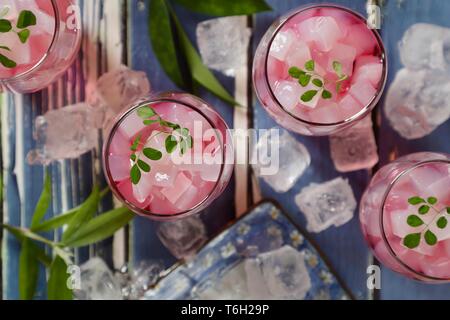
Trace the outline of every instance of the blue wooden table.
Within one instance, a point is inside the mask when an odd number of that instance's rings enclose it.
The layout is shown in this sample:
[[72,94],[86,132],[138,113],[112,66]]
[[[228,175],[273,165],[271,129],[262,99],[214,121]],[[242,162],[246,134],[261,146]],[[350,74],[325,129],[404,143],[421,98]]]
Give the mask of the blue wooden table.
[[[175,85],[165,76],[154,55],[147,34],[149,0],[79,0],[82,8],[84,33],[83,49],[78,59],[64,77],[47,89],[35,94],[22,96],[9,94],[2,95],[2,140],[4,199],[3,221],[17,226],[28,226],[42,186],[44,167],[26,165],[26,153],[35,147],[32,137],[34,117],[47,111],[84,100],[89,89],[99,75],[124,63],[137,70],[146,71],[154,91],[165,91],[175,89]],[[358,299],[450,299],[450,285],[426,285],[407,279],[382,267],[382,289],[375,292],[368,290],[366,268],[374,262],[361,234],[356,213],[354,219],[340,228],[331,228],[319,234],[312,235],[329,259],[339,275]],[[119,232],[114,238],[76,252],[76,262],[81,263],[93,255],[100,255],[113,267],[117,267],[126,262],[134,263],[146,259],[162,260],[168,267],[176,261],[161,244],[155,233],[157,223],[138,217],[127,230]],[[450,2],[442,0],[412,0],[404,1],[390,0],[383,2],[382,12],[384,17],[381,32],[390,60],[389,86],[396,72],[401,67],[397,45],[405,30],[412,24],[419,22],[428,22],[450,27],[450,22],[447,16],[450,11]],[[53,180],[53,204],[48,216],[55,216],[83,201],[89,193],[94,181],[105,183],[98,165],[101,144],[99,140],[99,148],[77,159],[53,163],[50,168]],[[304,226],[306,221],[293,201],[300,189],[312,182],[322,182],[341,175],[336,172],[330,157],[328,138],[295,137],[306,145],[312,156],[312,165],[293,189],[283,194],[277,194],[262,181],[255,189],[259,189],[263,197],[276,199],[294,220]],[[396,157],[416,151],[438,151],[450,153],[450,126],[448,122],[430,135],[420,140],[406,141],[391,129],[383,114],[382,101],[374,113],[381,166]],[[216,233],[235,217],[237,209],[242,199],[234,196],[242,177],[237,175],[222,196],[202,214],[211,236]],[[2,279],[3,299],[18,299],[18,281],[17,277],[19,245],[8,233],[3,235]],[[252,46],[254,50],[265,31],[274,19],[288,10],[312,2],[307,0],[268,0],[274,11],[253,16],[250,22],[253,27]],[[248,108],[249,122],[256,128],[270,128],[276,125],[261,107],[253,95],[247,99],[254,102]],[[350,180],[357,199],[361,196],[373,173],[368,170],[343,175]],[[225,119],[230,127],[234,126],[235,115],[232,108],[209,94],[202,91],[201,96],[215,107]],[[177,11],[191,39],[195,40],[195,28],[197,23],[210,17],[194,14],[177,7]],[[344,5],[365,14],[366,0],[336,0],[332,2]],[[235,92],[235,80],[216,74],[230,92]],[[44,273],[42,269],[37,298],[42,299],[46,297]],[[110,197],[102,203],[102,209],[107,209],[114,205]],[[239,86],[249,86],[249,81],[239,82]],[[252,71],[247,69],[248,80]],[[245,183],[251,183],[251,179],[244,179]]]

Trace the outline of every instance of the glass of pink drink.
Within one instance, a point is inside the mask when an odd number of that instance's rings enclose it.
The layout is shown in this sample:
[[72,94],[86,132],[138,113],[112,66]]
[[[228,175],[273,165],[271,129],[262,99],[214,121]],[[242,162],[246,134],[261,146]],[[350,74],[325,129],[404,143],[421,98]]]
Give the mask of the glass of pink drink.
[[113,127],[105,145],[103,154],[104,164],[107,180],[115,195],[131,209],[138,214],[159,220],[170,220],[197,213],[205,208],[223,192],[232,175],[234,154],[230,132],[224,120],[206,102],[189,94],[175,93],[167,93],[138,103],[121,115]]
[[75,0],[2,0],[0,4],[0,59],[0,91],[4,88],[16,93],[27,93],[37,91],[49,85],[69,67],[75,58],[80,46],[81,38],[80,12]]
[[368,28],[365,19],[360,15],[348,9],[332,5],[316,5],[295,10],[277,20],[266,33],[256,51],[253,69],[253,76],[255,91],[264,108],[281,126],[304,135],[328,135],[350,126],[370,113],[378,101],[384,88],[387,76],[387,63],[384,48],[379,34],[374,30]]
[[409,277],[428,282],[450,282],[450,155],[430,153],[417,153],[399,159],[385,166],[376,174],[362,198],[360,210],[360,219],[364,235],[372,250],[378,260],[393,270]]

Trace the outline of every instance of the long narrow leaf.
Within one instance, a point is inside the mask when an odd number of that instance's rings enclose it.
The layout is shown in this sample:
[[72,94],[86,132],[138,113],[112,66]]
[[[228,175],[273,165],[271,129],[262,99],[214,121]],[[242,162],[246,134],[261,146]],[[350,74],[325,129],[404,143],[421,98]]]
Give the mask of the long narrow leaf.
[[110,237],[117,231],[125,226],[133,219],[134,215],[129,209],[122,207],[110,211],[94,218],[82,226],[80,228],[72,237],[63,242],[63,245],[69,247],[80,247],[89,245],[101,241]]
[[34,232],[45,232],[53,230],[61,227],[69,223],[73,218],[80,208],[78,207],[77,207],[63,214],[50,219],[43,222],[37,226],[31,229]]
[[49,277],[47,285],[48,297],[49,300],[72,300],[73,298],[72,290],[68,286],[68,282],[69,276],[68,271],[68,267],[66,263],[60,256],[56,256],[51,265],[49,273]]
[[37,226],[44,217],[49,207],[51,202],[52,190],[52,186],[51,177],[50,175],[47,171],[46,174],[43,189],[35,209],[31,224],[31,227]]
[[176,0],[174,1],[184,6],[190,10],[196,12],[210,15],[221,16],[246,15],[250,15],[255,13],[272,10],[270,6],[263,0],[199,0],[195,1],[191,0]]
[[29,239],[34,240],[53,247],[57,244],[35,233],[28,229],[15,227],[13,226],[7,225],[3,225],[2,223],[1,227],[6,229],[13,234],[16,238],[21,239]]
[[186,86],[177,57],[177,53],[171,26],[169,11],[165,0],[150,0],[149,17],[149,32],[150,38],[154,52],[157,58],[165,72],[176,85],[181,88],[185,88]]
[[174,21],[178,37],[180,41],[180,45],[187,60],[193,79],[199,84],[211,92],[219,98],[232,105],[239,106],[239,105],[217,79],[214,75],[203,63],[200,56],[186,34],[177,17],[173,10],[171,10],[172,17]]
[[21,300],[32,300],[35,294],[39,272],[37,255],[36,251],[36,247],[30,239],[23,239],[21,251],[19,261],[19,295]]
[[77,232],[80,227],[92,218],[97,210],[100,198],[100,195],[98,186],[95,186],[91,194],[85,202],[81,206],[79,210],[74,215],[69,223],[67,228],[63,234],[62,238],[63,242],[72,237],[75,232]]

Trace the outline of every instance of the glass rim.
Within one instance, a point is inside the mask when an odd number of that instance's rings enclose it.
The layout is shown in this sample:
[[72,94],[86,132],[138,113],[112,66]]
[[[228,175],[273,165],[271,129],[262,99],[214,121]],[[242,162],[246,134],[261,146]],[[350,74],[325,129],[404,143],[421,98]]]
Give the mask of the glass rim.
[[226,123],[223,119],[208,103],[201,99],[190,94],[179,92],[168,92],[142,99],[131,105],[129,108],[116,118],[115,123],[109,131],[107,140],[103,147],[103,167],[107,178],[107,182],[110,187],[113,194],[125,203],[131,210],[140,215],[146,217],[161,221],[170,221],[189,216],[195,213],[197,209],[204,205],[219,188],[225,169],[226,153],[224,140],[217,135],[215,136],[219,139],[221,146],[222,162],[219,176],[213,188],[204,199],[193,207],[186,210],[171,214],[154,213],[150,211],[138,207],[127,200],[119,191],[110,171],[108,157],[108,151],[115,133],[120,127],[123,121],[133,112],[140,107],[152,104],[166,102],[180,104],[197,112],[210,124],[213,129],[217,129],[217,127],[208,116],[203,113],[199,108],[191,104],[176,98],[169,98],[164,96],[168,94],[182,94],[191,96],[199,100],[213,110],[224,124],[227,131],[229,129]]
[[[416,270],[411,267],[400,258],[391,246],[390,242],[387,237],[385,227],[384,229],[385,207],[386,203],[389,195],[396,183],[416,169],[420,167],[424,166],[428,164],[441,163],[446,164],[450,166],[450,159],[433,159],[421,161],[402,171],[390,182],[388,187],[383,196],[382,200],[382,204],[379,210],[380,214],[379,223],[382,239],[386,246],[391,257],[395,259],[402,267],[411,272],[420,279],[430,280],[437,282],[450,282],[450,278],[442,278],[431,276]],[[434,155],[438,155],[442,153],[434,153]]]
[[4,78],[0,77],[0,83],[5,82],[15,81],[21,78],[26,76],[34,71],[40,67],[47,59],[51,51],[56,45],[56,40],[58,32],[61,26],[60,21],[60,13],[59,13],[56,0],[47,0],[52,3],[52,7],[54,14],[53,19],[55,20],[55,24],[53,32],[52,40],[45,53],[33,66],[21,73],[15,75],[11,77]]
[[288,111],[278,100],[274,93],[268,77],[268,65],[269,51],[276,36],[285,25],[298,14],[311,9],[318,8],[333,8],[345,11],[365,22],[366,20],[361,14],[344,6],[328,3],[321,4],[315,4],[303,6],[290,12],[288,17],[275,29],[270,39],[264,58],[264,79],[268,88],[269,94],[272,99],[280,109],[294,119],[310,126],[327,128],[328,127],[344,126],[361,119],[365,118],[370,111],[372,111],[381,98],[382,94],[383,93],[387,82],[388,72],[388,61],[385,48],[380,35],[375,29],[369,29],[375,37],[381,50],[381,54],[383,65],[382,82],[378,89],[376,94],[372,99],[361,111],[346,119],[333,123],[321,123],[309,121],[301,118]]

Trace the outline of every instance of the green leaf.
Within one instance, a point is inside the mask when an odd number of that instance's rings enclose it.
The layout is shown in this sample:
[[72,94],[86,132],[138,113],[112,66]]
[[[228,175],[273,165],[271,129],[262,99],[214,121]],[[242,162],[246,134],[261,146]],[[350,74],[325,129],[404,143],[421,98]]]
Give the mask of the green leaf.
[[322,94],[322,98],[325,99],[330,99],[332,98],[332,94],[331,92],[327,90],[323,90]]
[[18,35],[18,36],[20,40],[23,44],[25,44],[30,36],[31,33],[29,29],[24,29],[16,34]]
[[94,186],[93,190],[89,197],[86,200],[80,207],[80,208],[72,218],[69,223],[66,230],[64,232],[62,238],[63,241],[70,238],[79,228],[93,217],[97,210],[99,204],[100,198],[100,194],[98,186]]
[[173,153],[176,148],[178,144],[178,142],[174,136],[171,135],[167,137],[165,141],[165,146],[167,153],[171,154],[172,153]]
[[436,223],[438,228],[443,229],[445,229],[448,224],[448,221],[446,217],[442,217],[438,219],[437,223]]
[[237,1],[223,0],[203,0],[199,1],[185,0],[175,0],[176,2],[192,11],[208,15],[219,16],[249,15],[260,12],[272,10],[270,6],[263,0],[241,0]]
[[193,137],[189,135],[186,140],[187,142],[187,144],[188,148],[192,149],[193,147],[194,142]]
[[173,129],[174,129],[174,130],[179,128],[180,126],[178,124],[163,120],[160,120],[160,125],[166,127]]
[[148,25],[149,27],[149,34],[153,50],[157,58],[165,72],[176,85],[181,88],[186,88],[186,83],[183,77],[177,55],[177,51],[173,32],[170,19],[170,15],[168,5],[165,0],[150,0]]
[[35,233],[28,229],[15,227],[10,225],[2,224],[1,227],[4,228],[14,235],[17,239],[21,239],[21,241],[28,239],[34,240],[50,246],[55,247],[56,245],[57,244]]
[[37,256],[36,245],[34,245],[30,239],[25,239],[22,243],[19,261],[19,295],[21,300],[32,300],[35,294],[39,272],[39,268]]
[[135,139],[133,142],[132,146],[130,147],[131,151],[137,151],[139,144],[141,140],[141,135],[139,134]]
[[0,62],[4,67],[9,68],[15,68],[17,65],[15,61],[11,60],[7,57],[1,54],[0,55]]
[[73,300],[73,295],[72,291],[68,287],[68,281],[70,276],[68,272],[68,267],[65,261],[61,257],[57,255],[53,261],[50,268],[49,272],[49,276],[47,286],[48,300]]
[[5,19],[0,19],[0,33],[6,33],[12,30],[12,25],[10,21]]
[[323,82],[319,79],[314,79],[312,82],[314,85],[320,88],[324,87],[323,86]]
[[426,243],[431,246],[432,246],[436,245],[437,241],[437,237],[436,236],[432,231],[428,230],[427,230],[424,235]]
[[416,227],[420,226],[424,224],[423,220],[418,216],[416,215],[410,215],[409,217],[408,215],[407,221],[408,225],[412,227]]
[[343,75],[342,72],[342,64],[338,61],[333,61],[332,65],[334,70],[339,77],[341,77]]
[[421,237],[421,233],[413,233],[415,234],[410,234],[405,237],[403,241],[403,243],[407,248],[412,249],[413,249],[419,246]]
[[417,197],[412,197],[408,199],[408,203],[412,205],[418,205],[416,204],[424,203],[425,201],[424,199],[416,196]]
[[428,203],[432,205],[435,205],[438,201],[439,200],[435,197],[429,197],[427,200]]
[[157,114],[154,109],[149,106],[146,106],[139,108],[137,111],[138,116],[141,118],[146,119],[154,117]]
[[133,184],[137,185],[139,182],[141,178],[141,173],[139,168],[137,164],[133,165],[130,171],[130,177]]
[[28,10],[24,10],[20,12],[19,17],[17,23],[17,28],[22,29],[32,26],[36,25],[37,21],[36,17],[33,12],[32,12]]
[[157,123],[161,121],[158,119],[154,119],[156,120],[144,120],[143,123],[144,125],[149,126],[155,123]]
[[299,83],[302,87],[306,87],[310,82],[311,78],[311,75],[305,74],[301,74],[303,75],[300,75],[299,79]]
[[101,241],[110,237],[117,231],[125,226],[133,219],[134,215],[128,208],[121,207],[100,215],[91,220],[80,228],[73,236],[64,243],[67,246],[72,248],[86,246]]
[[449,215],[450,213],[450,207],[447,207],[446,210]]
[[38,201],[36,205],[31,224],[31,228],[38,226],[44,217],[47,212],[49,207],[50,207],[52,194],[52,183],[50,174],[47,171],[45,176],[43,188],[42,192]]
[[130,161],[131,159],[134,163],[137,159],[137,158],[136,154],[132,154],[130,157]]
[[306,92],[301,96],[301,100],[304,102],[309,102],[315,97],[318,92],[317,90],[311,90]]
[[149,172],[151,171],[151,167],[147,163],[142,160],[138,160],[138,165],[141,170],[145,172]]
[[76,208],[76,209],[71,210],[63,214],[50,219],[46,221],[31,229],[34,232],[45,232],[53,230],[61,227],[69,223],[70,221],[79,209],[80,208]]
[[156,161],[160,160],[162,157],[162,152],[161,152],[158,150],[151,148],[145,148],[144,150],[143,148],[143,153],[145,156],[146,157],[151,160]]
[[430,209],[431,208],[427,205],[423,205],[419,207],[418,212],[423,215],[428,213]]
[[213,74],[203,63],[200,56],[186,34],[175,13],[171,9],[171,13],[173,18],[181,48],[186,58],[193,80],[224,101],[232,105],[240,106],[226,90]]
[[0,18],[1,18],[5,17],[8,13],[10,9],[8,6],[4,6],[4,7],[0,9]]
[[307,71],[311,71],[311,72],[315,70],[315,64],[314,60],[310,60],[305,63],[305,68]]
[[295,67],[291,67],[288,72],[290,76],[296,79],[299,79],[300,76],[304,74],[305,74],[305,72],[297,67],[293,66]]
[[188,148],[188,146],[187,141],[183,139],[180,143],[180,151],[181,155],[184,155],[186,152]]
[[11,51],[11,49],[9,47],[0,45],[0,49],[7,50],[7,51]]

